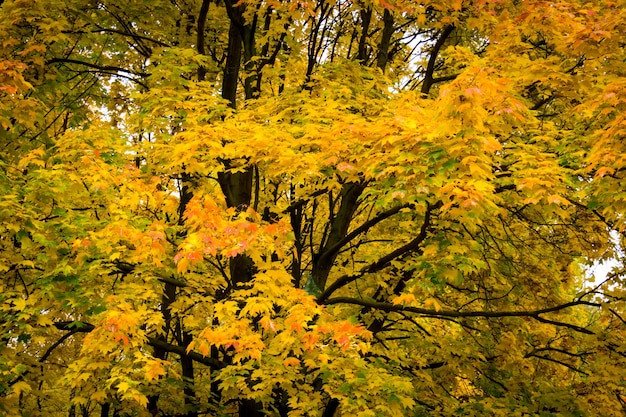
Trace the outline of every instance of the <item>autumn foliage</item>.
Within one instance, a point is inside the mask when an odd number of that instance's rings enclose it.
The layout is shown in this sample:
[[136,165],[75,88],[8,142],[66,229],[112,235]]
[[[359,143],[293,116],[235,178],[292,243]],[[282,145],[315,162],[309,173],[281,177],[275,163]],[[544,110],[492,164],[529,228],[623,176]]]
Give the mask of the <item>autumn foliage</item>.
[[626,11],[625,1],[393,0],[236,1],[230,0],[0,0],[0,371],[0,415],[5,416],[534,416],[622,416],[626,411],[626,292],[622,245],[626,228]]

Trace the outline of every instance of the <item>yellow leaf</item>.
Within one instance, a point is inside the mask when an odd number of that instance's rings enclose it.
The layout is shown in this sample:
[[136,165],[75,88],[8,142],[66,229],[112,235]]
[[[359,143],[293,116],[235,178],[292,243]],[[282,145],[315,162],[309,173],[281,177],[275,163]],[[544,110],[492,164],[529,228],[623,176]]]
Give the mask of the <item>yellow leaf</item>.
[[434,308],[437,312],[441,310],[441,307],[438,300],[434,298],[429,298],[424,301],[424,306],[427,308],[431,307]]
[[414,407],[415,403],[415,402],[411,397],[405,396],[400,396],[400,401],[403,407],[407,409],[410,409]]
[[137,392],[132,395],[132,398],[136,401],[143,407],[144,407],[147,405],[148,401],[146,396],[138,392]]
[[130,388],[130,384],[127,382],[123,381],[118,384],[117,388],[119,392],[123,393],[129,390]]
[[145,367],[146,371],[146,379],[150,380],[158,379],[157,378],[166,374],[166,370],[164,368],[162,364],[159,360],[154,360],[148,362]]
[[79,405],[87,405],[88,403],[88,399],[85,397],[79,396],[75,396],[77,397],[72,398],[71,402],[74,404]]
[[27,382],[23,381],[19,381],[12,386],[12,392],[16,394],[16,395],[20,395],[23,392],[29,392],[31,389],[30,385]]
[[25,299],[21,298],[17,298],[12,300],[15,310],[22,311],[25,309],[27,302]]
[[185,274],[188,271],[189,261],[186,257],[182,257],[178,260],[177,265],[177,272],[181,274]]
[[553,204],[564,205],[568,205],[570,204],[569,201],[568,201],[557,195],[551,195],[547,197],[547,199],[548,203]]
[[327,354],[321,353],[318,357],[318,358],[320,362],[325,364],[329,362],[330,356]]
[[106,392],[104,391],[96,391],[90,396],[90,400],[95,401],[100,403],[107,399],[108,396]]
[[34,262],[30,260],[24,260],[20,262],[20,266],[32,268],[36,267],[35,266]]
[[286,366],[296,366],[300,364],[300,360],[294,357],[288,357],[290,358],[286,358],[283,363],[285,367]]
[[405,304],[409,304],[416,301],[415,295],[411,294],[403,294],[393,299],[392,302],[394,305]]
[[37,317],[37,324],[41,326],[50,326],[54,323],[53,322],[48,315],[42,314]]

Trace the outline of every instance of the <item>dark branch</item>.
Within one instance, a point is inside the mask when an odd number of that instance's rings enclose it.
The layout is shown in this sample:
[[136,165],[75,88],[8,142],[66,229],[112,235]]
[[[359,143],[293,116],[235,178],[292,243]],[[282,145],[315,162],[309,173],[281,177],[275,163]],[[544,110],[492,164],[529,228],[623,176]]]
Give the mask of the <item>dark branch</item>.
[[582,327],[567,323],[543,318],[541,315],[562,310],[576,306],[582,306],[601,307],[601,304],[586,301],[578,300],[543,309],[531,311],[469,311],[435,310],[410,306],[396,305],[390,303],[347,297],[336,297],[334,298],[324,299],[320,302],[327,305],[334,304],[349,304],[362,306],[387,312],[408,312],[434,318],[444,318],[448,317],[457,318],[479,317],[490,318],[515,317],[528,317],[541,322],[558,326],[570,328],[576,331],[587,334],[594,334],[594,332]]
[[367,231],[380,222],[400,212],[402,209],[411,207],[414,205],[408,202],[407,204],[401,205],[380,213],[360,226],[355,229],[331,247],[325,250],[325,254],[334,254],[340,251],[342,247],[347,244],[359,235]]
[[78,330],[74,329],[69,332],[65,334],[49,347],[39,360],[40,363],[42,363],[47,360],[47,359],[55,349],[59,346],[67,339],[76,333],[80,331]]
[[211,367],[215,369],[221,369],[225,367],[224,363],[213,358],[204,356],[195,352],[187,352],[185,348],[181,346],[171,344],[161,340],[152,337],[148,337],[148,344],[152,346],[163,350],[169,352],[175,353],[181,356],[185,356],[197,362]]
[[92,33],[102,33],[106,32],[119,34],[125,36],[130,37],[136,40],[145,40],[156,44],[163,47],[170,47],[172,46],[162,41],[158,40],[145,36],[134,33],[108,28],[103,28],[98,26],[100,28],[98,29],[91,30]]
[[435,84],[440,82],[451,81],[457,78],[460,74],[452,74],[450,75],[433,78],[431,84]]
[[328,190],[329,189],[325,188],[316,191],[305,197],[294,202],[289,206],[285,209],[284,208],[283,213],[288,213],[293,211],[303,206],[309,202],[312,199],[321,195],[325,194]]
[[439,53],[445,42],[455,28],[453,25],[447,25],[443,30],[439,38],[433,47],[430,56],[427,66],[426,71],[421,89],[421,94],[428,94],[430,91],[430,89],[434,82],[434,74],[436,61]]
[[122,72],[130,74],[141,77],[145,77],[149,75],[149,73],[137,72],[120,67],[108,65],[100,65],[84,61],[68,58],[53,58],[47,61],[46,60],[46,65],[49,65],[57,63],[63,63],[80,65],[91,68],[95,69],[101,72],[111,73]]
[[74,333],[88,333],[95,329],[95,326],[89,323],[78,321],[61,321],[59,322],[55,322],[54,325],[57,329],[67,331]]
[[[187,352],[185,347],[172,344],[156,338],[154,337],[148,337],[147,339],[150,346],[169,352],[177,354],[181,356],[185,356],[197,362],[211,367],[215,369],[220,369],[225,367],[225,364],[213,358],[204,356],[195,352]],[[77,321],[64,321],[54,323],[54,325],[57,329],[70,331],[70,335],[81,332],[82,333],[88,333],[94,330],[96,328],[93,324]]]
[[549,361],[558,364],[578,373],[580,373],[584,375],[588,375],[587,373],[571,365],[559,360],[549,357],[549,356],[533,354],[529,354],[525,356],[526,358],[531,357],[533,357]]
[[361,269],[358,273],[345,275],[337,279],[330,284],[318,298],[318,303],[327,304],[327,299],[338,289],[358,279],[368,273],[373,273],[382,270],[387,266],[395,259],[413,251],[418,250],[422,242],[426,239],[431,223],[431,211],[440,207],[442,202],[439,202],[434,205],[428,205],[420,232],[413,240],[391,252],[372,263]]
[[[206,55],[206,51],[204,42],[205,40],[205,27],[210,4],[212,2],[209,0],[203,0],[200,10],[198,18],[197,29],[197,47],[198,53],[202,55]],[[199,66],[198,71],[198,81],[204,81],[206,74],[206,68],[203,66]]]

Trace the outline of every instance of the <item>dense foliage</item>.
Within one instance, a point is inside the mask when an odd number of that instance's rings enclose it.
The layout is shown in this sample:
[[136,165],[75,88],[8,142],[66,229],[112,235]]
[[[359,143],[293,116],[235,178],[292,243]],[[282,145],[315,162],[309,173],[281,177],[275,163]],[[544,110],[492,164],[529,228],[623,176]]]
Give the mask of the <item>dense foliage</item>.
[[[0,0],[0,349],[0,414],[7,416],[475,416],[621,416],[626,410],[626,296],[620,246],[626,229],[626,13],[625,1],[448,0],[419,2],[400,0],[149,0]],[[617,262],[610,272],[594,275],[594,265],[613,258]]]

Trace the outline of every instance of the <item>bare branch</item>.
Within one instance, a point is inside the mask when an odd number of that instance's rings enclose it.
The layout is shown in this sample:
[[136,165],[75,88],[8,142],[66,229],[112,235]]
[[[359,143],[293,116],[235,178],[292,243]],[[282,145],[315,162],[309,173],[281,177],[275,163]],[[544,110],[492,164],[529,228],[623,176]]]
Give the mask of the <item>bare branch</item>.
[[49,65],[57,63],[64,63],[80,65],[91,68],[95,69],[101,72],[111,73],[122,72],[130,74],[141,77],[145,77],[149,75],[148,73],[138,72],[130,70],[120,67],[108,65],[100,65],[92,63],[85,61],[78,60],[70,58],[53,58],[47,61],[46,60],[46,65]]
[[527,311],[473,311],[439,310],[429,309],[410,306],[396,305],[390,303],[347,297],[324,298],[321,303],[328,305],[333,304],[352,304],[388,312],[409,312],[435,318],[444,318],[448,317],[459,318],[478,317],[491,318],[514,317],[528,317],[541,322],[558,326],[570,328],[578,332],[588,334],[595,334],[591,330],[572,324],[543,318],[541,315],[562,310],[576,306],[582,306],[601,307],[601,304],[586,301],[578,300],[539,310]]
[[534,357],[552,362],[558,364],[578,373],[585,375],[589,375],[587,373],[571,365],[559,360],[543,355],[529,354],[525,356],[526,358],[530,357]]
[[406,254],[419,249],[422,242],[426,239],[428,231],[431,225],[431,212],[441,206],[441,202],[438,202],[434,205],[428,205],[420,232],[413,240],[389,253],[363,268],[357,273],[344,275],[331,283],[318,298],[318,303],[327,304],[327,300],[337,289],[341,288],[349,283],[354,281],[368,273],[373,273],[381,270],[388,266],[390,262]]
[[325,250],[325,254],[334,254],[340,251],[340,249],[359,235],[367,231],[377,224],[401,211],[402,209],[411,207],[414,205],[409,203],[401,205],[380,213],[360,226],[355,229],[331,247]]
[[120,35],[133,38],[137,40],[145,40],[156,44],[163,47],[170,47],[172,46],[162,41],[145,36],[134,33],[124,31],[110,28],[105,28],[98,26],[99,29],[90,30],[93,33],[104,33],[104,32],[120,34]]

